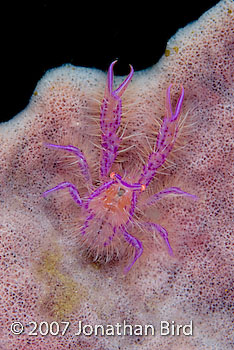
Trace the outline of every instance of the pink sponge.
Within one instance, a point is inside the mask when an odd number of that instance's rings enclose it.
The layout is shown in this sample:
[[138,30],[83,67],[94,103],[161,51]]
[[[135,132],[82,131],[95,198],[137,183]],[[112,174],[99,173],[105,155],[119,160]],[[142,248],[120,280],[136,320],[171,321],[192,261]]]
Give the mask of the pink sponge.
[[[118,154],[113,153],[113,168],[106,178],[121,183],[145,185],[137,176],[152,152],[163,121],[166,89],[172,83],[171,102],[173,111],[179,98],[181,84],[185,92],[177,138],[172,150],[146,190],[141,193],[143,203],[149,203],[135,215],[146,215],[151,226],[146,229],[139,226],[131,234],[141,242],[144,250],[126,275],[121,272],[135,254],[130,241],[124,240],[121,250],[108,251],[109,257],[93,262],[92,242],[82,241],[78,234],[84,224],[80,219],[81,207],[72,200],[67,189],[53,193],[43,199],[42,193],[62,182],[75,184],[83,202],[87,188],[100,186],[99,168],[102,137],[100,126],[100,109],[105,92],[106,74],[97,70],[68,65],[49,71],[38,84],[28,107],[11,121],[1,125],[0,176],[1,213],[0,238],[0,350],[81,349],[143,349],[231,349],[233,345],[234,298],[233,283],[233,223],[234,213],[233,199],[234,159],[233,142],[234,128],[233,111],[234,71],[233,67],[234,47],[234,6],[232,0],[223,0],[194,23],[181,30],[168,42],[165,55],[155,67],[135,74],[122,97],[122,118],[115,139],[120,138]],[[44,143],[78,147],[89,164],[90,177],[74,154],[46,147]],[[79,330],[80,321],[90,331],[91,327],[112,325],[115,336],[109,334],[99,335],[76,334]],[[154,325],[156,334],[141,335],[134,325]],[[178,196],[180,188],[199,197],[197,202]],[[133,335],[117,334],[118,324],[123,328],[127,324],[133,327]],[[162,321],[168,322],[169,335],[163,336],[160,329]],[[160,199],[167,186],[175,192],[166,198]],[[174,255],[169,255],[164,245],[166,236]],[[153,222],[166,230],[157,235]],[[113,82],[118,88],[124,79],[116,77]],[[98,201],[92,203],[98,211]],[[81,175],[87,174],[86,184]],[[107,201],[114,195],[109,191]],[[14,322],[20,322],[24,328],[21,335],[21,325]],[[120,195],[124,192],[113,188]],[[125,168],[129,172],[124,179]]]

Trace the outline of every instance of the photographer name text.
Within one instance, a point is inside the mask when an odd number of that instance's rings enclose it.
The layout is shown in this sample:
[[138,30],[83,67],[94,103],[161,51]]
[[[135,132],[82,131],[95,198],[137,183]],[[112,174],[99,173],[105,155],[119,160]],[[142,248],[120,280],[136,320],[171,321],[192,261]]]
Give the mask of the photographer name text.
[[134,325],[128,324],[124,319],[123,324],[117,323],[114,325],[95,325],[93,326],[89,324],[85,324],[80,321],[78,323],[78,331],[76,335],[80,335],[82,334],[88,336],[94,335],[97,336],[99,335],[104,336],[104,335],[111,336],[117,335],[118,336],[124,336],[131,335],[140,336],[144,335],[146,336],[151,335],[155,335],[158,333],[162,336],[172,335],[173,336],[185,335],[186,336],[193,336],[193,323],[192,319],[188,324],[181,325],[183,324],[176,324],[175,321],[161,321],[159,326],[157,327],[151,324],[142,325],[138,324]]

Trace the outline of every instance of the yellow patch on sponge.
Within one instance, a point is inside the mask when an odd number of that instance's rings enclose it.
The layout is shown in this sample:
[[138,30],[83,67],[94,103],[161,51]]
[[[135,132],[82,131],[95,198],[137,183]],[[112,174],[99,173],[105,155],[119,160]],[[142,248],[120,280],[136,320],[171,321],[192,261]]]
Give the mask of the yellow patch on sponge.
[[63,256],[59,248],[55,246],[53,250],[51,249],[47,250],[42,253],[40,262],[36,265],[36,272],[37,276],[41,282],[45,285],[45,293],[41,301],[41,310],[49,316],[56,320],[61,320],[65,316],[71,313],[73,309],[79,306],[81,302],[87,295],[87,291],[85,287],[81,284],[76,282],[71,276],[61,271],[61,263]]

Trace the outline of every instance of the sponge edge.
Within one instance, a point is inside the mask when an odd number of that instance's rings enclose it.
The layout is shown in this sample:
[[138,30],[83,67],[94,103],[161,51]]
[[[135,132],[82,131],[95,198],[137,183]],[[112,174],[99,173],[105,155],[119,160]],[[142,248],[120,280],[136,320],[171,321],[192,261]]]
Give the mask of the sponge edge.
[[[41,192],[60,181],[73,181],[79,186],[78,168],[58,152],[42,148],[42,142],[68,142],[76,146],[82,145],[95,178],[99,150],[88,142],[88,135],[94,144],[98,144],[100,136],[95,126],[99,116],[99,102],[103,96],[106,74],[100,71],[67,65],[49,71],[38,84],[28,107],[9,122],[2,125],[0,130],[1,146],[0,167],[1,191],[0,270],[1,282],[0,319],[0,349],[58,349],[118,349],[119,344],[129,350],[134,349],[139,341],[143,350],[159,347],[166,349],[211,349],[215,346],[227,350],[232,348],[233,326],[233,193],[234,165],[233,142],[233,104],[234,8],[233,1],[222,1],[197,21],[180,30],[167,44],[168,52],[155,67],[135,74],[132,83],[123,98],[124,123],[128,119],[129,134],[142,132],[141,126],[144,122],[144,133],[150,137],[159,131],[154,119],[160,121],[164,111],[164,94],[169,83],[183,84],[185,91],[185,111],[189,115],[181,136],[187,146],[173,155],[176,168],[166,170],[170,176],[159,174],[152,188],[152,193],[162,189],[165,185],[183,187],[186,191],[198,194],[199,200],[195,205],[178,198],[169,198],[163,202],[159,202],[150,213],[154,220],[167,228],[174,253],[174,258],[168,257],[166,251],[159,249],[159,241],[153,248],[145,240],[146,252],[141,263],[125,277],[120,274],[121,262],[111,262],[104,266],[90,263],[80,252],[74,233],[77,232],[79,210],[65,194],[45,200],[39,197]],[[155,324],[156,335],[143,337],[133,336],[99,337],[75,336],[77,321],[82,320],[87,324],[115,324],[125,319],[130,324]],[[29,327],[21,336],[10,334],[10,324],[17,319],[25,325],[32,321],[61,321],[61,317],[72,324],[71,331],[62,336],[28,336]],[[193,336],[160,336],[159,327],[162,320],[173,321],[178,324],[188,324],[192,319],[194,328]],[[144,150],[146,155],[149,151],[140,136],[133,141]],[[140,161],[130,149],[126,161]]]

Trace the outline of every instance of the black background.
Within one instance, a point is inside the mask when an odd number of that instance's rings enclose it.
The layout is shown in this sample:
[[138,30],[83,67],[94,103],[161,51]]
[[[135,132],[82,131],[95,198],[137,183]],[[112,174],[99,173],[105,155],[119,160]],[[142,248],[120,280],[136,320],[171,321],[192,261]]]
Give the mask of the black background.
[[94,67],[106,71],[109,65],[114,59],[118,58],[118,63],[115,67],[115,74],[123,75],[129,72],[129,63],[133,65],[135,71],[144,69],[156,63],[165,52],[167,41],[181,28],[200,17],[204,12],[216,4],[218,0],[189,1],[185,3],[176,1],[136,1],[131,5],[126,0],[123,4],[118,2],[98,3],[72,1],[68,0],[62,2],[56,1],[32,1],[28,4],[20,1],[15,4],[10,2],[6,5],[1,5],[1,100],[1,110],[0,117],[2,121],[11,119],[15,115],[26,107],[38,81],[48,69],[59,66],[65,63],[70,63],[77,66]]

